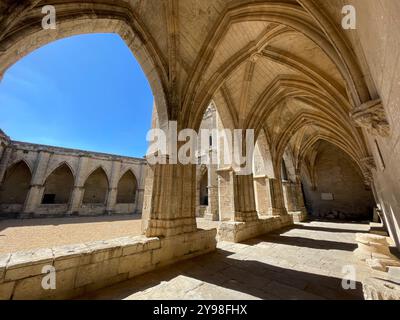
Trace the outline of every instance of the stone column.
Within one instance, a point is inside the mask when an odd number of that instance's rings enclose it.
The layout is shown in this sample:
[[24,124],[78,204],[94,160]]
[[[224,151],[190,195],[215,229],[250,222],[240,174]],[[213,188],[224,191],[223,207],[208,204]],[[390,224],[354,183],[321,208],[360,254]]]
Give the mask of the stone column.
[[296,183],[290,182],[284,182],[284,186],[285,200],[286,206],[288,213],[292,215],[294,222],[301,222],[307,220],[307,212],[305,207],[300,178],[296,177]]
[[120,173],[121,165],[121,161],[114,161],[112,164],[112,168],[110,182],[106,205],[106,213],[111,214],[115,213],[116,200],[117,200],[118,185]]
[[254,176],[254,185],[256,201],[256,206],[259,217],[265,217],[270,215],[271,202],[271,198],[269,180],[267,176],[266,175],[262,175],[260,176]]
[[48,165],[51,155],[51,153],[44,151],[39,151],[36,162],[34,170],[32,177],[31,184],[24,207],[23,213],[28,214],[35,213],[36,208],[40,205],[44,190],[44,180]]
[[4,179],[5,174],[8,167],[8,166],[13,149],[10,147],[6,147],[1,158],[0,165],[0,185],[1,185]]
[[277,216],[286,215],[287,213],[284,203],[282,184],[278,179],[269,179],[269,189],[271,197],[271,206],[269,209],[269,214],[273,216]]
[[136,196],[135,214],[142,214],[143,208],[144,194],[145,188],[144,190],[145,185],[145,181],[147,170],[147,166],[143,165],[142,169],[140,171],[140,176],[137,182],[138,182]]
[[307,214],[307,211],[305,205],[303,193],[301,183],[299,180],[294,186],[297,203],[296,201],[297,205],[296,211],[299,211],[305,213],[303,214]]
[[80,155],[78,167],[76,174],[76,177],[73,190],[72,192],[68,213],[71,214],[78,214],[80,209],[83,198],[84,192],[84,174],[86,171],[87,163],[89,159],[87,157],[81,156]]
[[253,175],[238,175],[231,167],[224,169],[220,169],[217,171],[219,176],[219,209],[222,221],[241,222],[249,222],[258,220],[256,208],[254,192]]
[[294,222],[289,215],[283,213],[287,212],[283,207],[283,199],[281,191],[281,186],[278,180],[265,178],[265,193],[267,194],[268,190],[274,195],[271,198],[271,206],[278,215],[275,217],[269,217],[265,219],[259,219],[257,214],[254,190],[254,179],[252,174],[248,175],[239,175],[230,168],[218,170],[220,191],[219,195],[220,203],[220,211],[222,222],[219,227],[218,232],[219,239],[223,241],[240,242],[292,224]]
[[136,193],[135,208],[135,214],[142,214],[143,203],[144,193],[144,189],[142,188],[138,188]]
[[216,165],[212,164],[208,166],[208,203],[207,210],[205,214],[205,218],[212,221],[219,221],[218,198],[218,184],[217,169]]
[[297,211],[297,200],[295,197],[295,193],[293,193],[293,184],[289,181],[282,181],[284,200],[285,206],[289,214],[290,213],[296,211]]
[[149,164],[147,170],[144,197],[144,202],[142,220],[142,231],[148,237],[167,237],[187,233],[191,233],[197,230],[195,215],[196,165],[168,164]]

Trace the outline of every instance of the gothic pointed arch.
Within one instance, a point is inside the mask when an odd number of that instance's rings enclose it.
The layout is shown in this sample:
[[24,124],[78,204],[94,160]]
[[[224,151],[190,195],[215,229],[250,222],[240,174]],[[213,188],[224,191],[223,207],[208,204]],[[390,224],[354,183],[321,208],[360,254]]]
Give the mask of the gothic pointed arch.
[[31,184],[32,175],[29,167],[25,161],[22,160],[15,163],[8,168],[5,175],[0,187],[0,204],[24,204]]
[[42,200],[42,204],[68,204],[70,200],[71,195],[74,184],[74,177],[71,169],[68,164],[64,162],[55,169],[47,178],[44,185],[45,188],[44,193]]
[[117,199],[116,203],[119,204],[135,203],[136,199],[136,196],[138,185],[137,179],[135,175],[132,171],[133,170],[127,170],[121,177],[118,183],[117,192]]
[[105,204],[106,202],[109,189],[109,182],[106,173],[102,167],[99,167],[92,172],[88,177],[85,182],[84,186],[84,190],[83,203],[86,204]]

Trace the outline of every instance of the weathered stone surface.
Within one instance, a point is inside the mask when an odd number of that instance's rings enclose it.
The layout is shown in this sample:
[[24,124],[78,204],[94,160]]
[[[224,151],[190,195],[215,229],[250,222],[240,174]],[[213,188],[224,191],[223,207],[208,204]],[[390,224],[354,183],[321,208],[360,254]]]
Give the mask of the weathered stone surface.
[[388,278],[392,281],[396,282],[400,284],[400,266],[389,266],[388,269]]
[[12,296],[14,290],[15,282],[11,281],[12,282],[1,283],[0,286],[0,300],[9,300]]
[[400,284],[395,283],[390,281],[374,278],[369,278],[363,281],[363,286],[364,296],[366,300],[400,300]]
[[53,260],[54,258],[52,249],[39,249],[30,251],[13,253],[11,256],[6,268],[5,280],[8,281],[20,279],[35,275],[41,274],[44,266],[49,265],[53,265]]
[[[347,202],[345,208],[334,208],[331,202],[316,215],[320,218],[343,219],[366,213],[364,205],[374,206],[371,188],[383,214],[384,222],[396,246],[400,248],[399,214],[400,192],[399,168],[400,148],[399,104],[400,94],[398,23],[399,8],[395,0],[383,2],[354,0],[357,11],[357,29],[343,31],[341,25],[343,1],[301,0],[276,4],[270,1],[246,1],[178,0],[161,7],[157,1],[119,1],[105,0],[87,4],[74,1],[57,9],[57,32],[39,28],[42,16],[35,3],[10,6],[10,1],[0,4],[0,75],[4,75],[13,64],[34,50],[56,40],[78,34],[106,32],[119,34],[137,59],[153,90],[155,103],[153,127],[167,129],[169,120],[177,120],[177,127],[198,129],[205,111],[211,100],[218,111],[217,128],[255,129],[256,137],[265,136],[265,143],[254,170],[269,177],[271,204],[258,206],[260,216],[274,215],[283,217],[286,211],[296,211],[299,203],[290,188],[282,188],[283,181],[300,185],[299,175],[311,195],[320,197],[319,206],[323,201]],[[146,164],[141,160],[14,142],[1,132],[0,137],[0,180],[3,184],[0,193],[0,211],[7,213],[22,212],[23,216],[47,214],[100,214],[134,210],[131,203],[117,205],[118,183],[125,170],[141,171]],[[146,185],[141,181],[144,207],[143,231],[148,236],[173,238],[196,232],[196,165],[167,163],[147,167]],[[219,212],[223,224],[220,230],[220,238],[238,241],[290,224],[287,220],[258,221],[256,198],[252,174],[238,175],[242,168],[224,164],[219,169]],[[71,201],[53,207],[40,204],[46,189],[46,181],[64,161],[74,172]],[[175,242],[171,239],[154,242],[157,263],[164,263],[212,249],[212,240],[199,237],[201,243]],[[103,270],[95,268],[126,256],[118,244],[92,243],[93,254],[84,255],[85,261],[72,257],[59,266],[65,268],[83,268],[90,265],[101,274]],[[322,144],[334,145],[343,152],[338,165],[328,167],[321,176],[317,171],[323,155]],[[390,254],[384,243],[359,241],[359,252],[369,259],[383,259]],[[7,269],[4,280],[37,275],[40,261],[24,266],[21,259],[19,267]],[[9,176],[13,163],[22,166],[27,187],[22,196]],[[91,204],[86,181],[102,182],[104,192],[95,196],[96,202]],[[133,244],[126,254],[139,254],[146,246]],[[15,194],[21,195],[18,203],[9,203]],[[379,19],[371,18],[371,12],[378,12]],[[360,178],[368,190],[361,191]],[[212,211],[215,216],[215,192]],[[238,147],[244,152],[247,143]],[[142,208],[139,200],[134,207]],[[357,129],[356,123],[366,130]]]
[[[6,181],[7,190],[0,194],[0,213],[15,217],[22,216],[47,217],[64,217],[72,214],[89,215],[101,215],[107,213],[141,213],[143,198],[144,180],[139,178],[144,174],[146,163],[144,159],[134,158],[70,149],[11,141],[8,147],[7,160],[4,156],[1,166],[5,168],[0,170],[0,175],[4,175],[7,168],[9,170],[13,167],[23,173],[23,168],[27,168],[29,173],[29,166],[37,168],[32,179],[32,186],[29,190],[24,208],[20,205],[10,203],[21,191],[16,187]],[[104,197],[102,203],[90,203],[95,200],[85,199],[85,182],[91,177],[96,180],[97,186],[101,185],[99,177],[94,170],[99,167],[104,168],[102,172],[111,183],[109,187],[111,191],[104,195],[98,190],[91,193],[97,197]],[[57,194],[58,201],[62,200],[66,203],[50,204],[41,204],[45,188]],[[134,196],[127,199],[117,199],[118,186],[122,194],[125,192],[127,179],[135,184]],[[72,195],[70,198],[70,190],[64,186],[72,183]],[[53,173],[57,173],[58,179],[51,179]],[[77,172],[76,176],[72,176],[71,172]],[[16,163],[14,159],[18,159],[21,161]],[[116,202],[123,200],[123,204]],[[126,173],[130,174],[127,178]]]
[[376,270],[386,272],[389,266],[400,266],[400,262],[390,251],[388,237],[368,233],[362,234],[356,234],[356,239],[358,246],[354,253],[360,259],[365,261],[370,268]]
[[[9,265],[12,269],[6,269],[7,274],[4,283],[0,284],[1,297],[17,299],[60,299],[71,298],[89,290],[93,290],[125,280],[150,271],[156,268],[215,250],[216,246],[216,229],[203,230],[190,234],[185,234],[164,239],[152,238],[147,238],[143,236],[119,238],[106,241],[77,245],[58,247],[51,249],[34,251],[16,254],[14,258],[11,256]],[[41,285],[43,279],[47,274],[42,274],[42,266],[54,263],[56,270],[56,290],[44,290]],[[7,262],[9,255],[3,258]],[[125,249],[126,255],[122,255]]]
[[83,244],[79,244],[75,245],[70,245],[57,247],[53,248],[54,260],[54,266],[57,270],[61,270],[76,267],[80,265],[89,264],[91,259],[90,253],[92,253],[87,246]]
[[119,262],[119,258],[114,259],[102,261],[102,262],[93,263],[85,266],[78,267],[77,274],[75,282],[75,287],[79,287],[87,285],[106,278],[115,276],[118,274]]
[[289,226],[293,224],[293,220],[292,216],[288,215],[281,216],[273,217],[261,219],[255,222],[222,222],[218,229],[218,237],[220,241],[224,241],[239,242],[259,236],[275,230]]
[[3,254],[1,255],[0,256],[0,282],[1,284],[4,280],[5,272],[7,264],[11,256],[11,254]]
[[96,263],[120,257],[123,251],[120,244],[118,240],[105,240],[101,241],[98,241],[85,244],[90,252],[91,250],[91,259],[90,263]]
[[[356,259],[351,250],[356,244],[353,230],[368,231],[368,225],[319,222],[314,221],[293,226],[288,230],[280,230],[242,243],[218,242],[218,251],[207,255],[184,261],[161,270],[156,270],[126,282],[85,295],[81,299],[113,299],[117,297],[126,300],[157,299],[207,299],[211,300],[264,299],[268,300],[303,299],[338,299],[345,300],[352,299],[363,300],[362,281],[374,273],[364,263]],[[357,276],[356,290],[344,290],[341,285],[343,268],[350,264],[355,268]]]
[[13,295],[13,300],[49,299],[56,298],[61,296],[65,297],[69,294],[71,298],[75,294],[74,290],[74,286],[77,269],[76,268],[72,268],[67,270],[63,270],[56,272],[56,289],[54,290],[51,289],[47,290],[43,289],[42,283],[43,279],[46,274],[41,275],[27,278],[19,280],[16,284]]
[[353,120],[359,125],[364,128],[368,130],[371,134],[376,135],[384,136],[385,137],[389,136],[390,131],[390,127],[386,117],[385,111],[383,107],[381,99],[376,100],[368,101],[352,111],[351,115]]
[[131,272],[135,270],[139,270],[149,265],[151,265],[152,251],[149,250],[144,252],[126,256],[120,258],[118,273],[127,273]]

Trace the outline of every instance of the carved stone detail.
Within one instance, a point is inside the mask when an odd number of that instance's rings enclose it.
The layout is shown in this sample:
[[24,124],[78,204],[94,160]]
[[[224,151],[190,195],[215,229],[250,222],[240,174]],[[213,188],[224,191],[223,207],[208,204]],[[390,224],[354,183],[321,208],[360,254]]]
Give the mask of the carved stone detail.
[[372,170],[376,170],[376,164],[374,158],[371,156],[361,159],[361,163],[364,169],[363,172],[364,178],[364,182],[365,186],[369,188],[373,180],[373,175]]
[[376,99],[365,103],[358,107],[354,110],[350,114],[353,120],[361,127],[366,129],[369,133],[373,135],[377,135],[385,137],[389,136],[390,132],[390,127],[388,122],[386,116],[382,103],[380,99]]
[[362,159],[361,158],[362,165],[366,168],[370,170],[376,169],[376,166],[374,158],[371,156],[367,157],[366,157]]

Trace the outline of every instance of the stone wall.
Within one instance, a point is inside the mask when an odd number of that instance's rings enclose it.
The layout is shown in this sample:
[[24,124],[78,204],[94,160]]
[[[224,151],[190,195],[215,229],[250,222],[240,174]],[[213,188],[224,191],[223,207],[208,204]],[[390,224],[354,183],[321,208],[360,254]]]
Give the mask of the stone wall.
[[287,214],[279,216],[262,218],[251,222],[222,222],[218,229],[218,237],[219,241],[226,241],[238,243],[259,236],[278,230],[283,228],[292,226],[294,221],[292,215]]
[[317,217],[340,219],[344,220],[349,219],[372,219],[373,209],[375,203],[371,191],[366,190],[361,174],[356,166],[350,158],[342,151],[336,147],[328,143],[324,143],[320,148],[320,153],[315,167],[316,189],[314,189],[307,178],[303,178],[305,196],[308,208],[311,214]]
[[[145,159],[134,158],[70,149],[19,142],[8,140],[8,144],[2,143],[3,149],[0,155],[0,214],[6,214],[11,217],[49,216],[115,214],[136,213],[140,214],[142,210],[144,185],[144,174],[146,167]],[[14,165],[20,165],[30,174],[19,177],[20,185],[13,185],[15,179],[6,179],[14,168]],[[27,184],[25,193],[21,195],[21,184]],[[126,192],[132,193],[129,201]],[[132,192],[135,187],[136,192]]]
[[[0,255],[0,300],[12,299],[16,300],[35,299],[67,299],[132,278],[136,276],[178,261],[190,258],[213,251],[216,247],[216,229],[211,230],[200,230],[196,232],[183,234],[166,238],[148,238],[144,236],[128,237],[82,244],[36,250],[27,252],[19,252],[11,254]],[[43,272],[43,267],[54,267],[56,283],[56,290],[44,290],[42,286],[43,279],[48,273]]]
[[[400,27],[400,22],[398,18],[400,10],[398,1],[382,0],[353,0],[347,2],[356,8],[357,22],[356,29],[343,32],[357,56],[363,69],[365,79],[374,98],[381,98],[383,113],[371,113],[369,118],[365,119],[367,126],[362,127],[374,158],[376,168],[372,169],[374,187],[378,205],[383,211],[390,234],[395,241],[398,249],[400,246],[400,179],[400,168],[399,164],[400,154],[400,123],[399,119],[400,89],[400,43],[398,31]],[[344,2],[340,0],[322,1],[321,5],[339,25],[342,19],[341,10]]]

